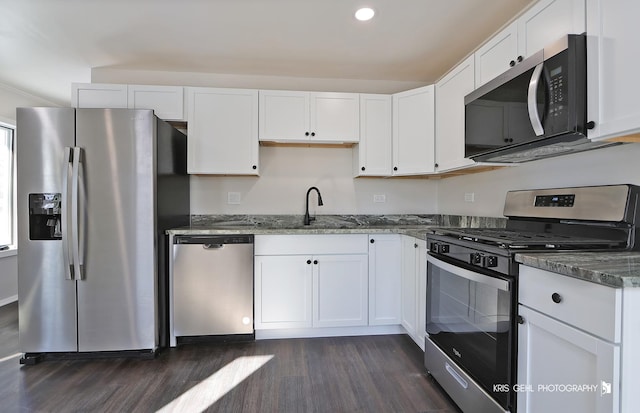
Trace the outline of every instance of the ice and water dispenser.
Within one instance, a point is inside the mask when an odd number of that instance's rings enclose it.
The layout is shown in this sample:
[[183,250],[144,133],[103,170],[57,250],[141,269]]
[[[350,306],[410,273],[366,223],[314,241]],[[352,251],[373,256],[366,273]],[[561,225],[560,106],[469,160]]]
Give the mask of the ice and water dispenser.
[[33,193],[29,195],[29,236],[30,240],[60,240],[62,237],[61,224],[61,200],[62,198],[60,193]]

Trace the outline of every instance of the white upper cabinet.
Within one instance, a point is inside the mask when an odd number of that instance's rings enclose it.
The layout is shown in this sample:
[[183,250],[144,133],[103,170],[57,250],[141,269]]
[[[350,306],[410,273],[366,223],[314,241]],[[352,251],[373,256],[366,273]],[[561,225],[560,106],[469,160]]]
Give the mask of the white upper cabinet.
[[476,86],[478,87],[507,70],[511,67],[567,34],[580,34],[586,30],[586,23],[585,0],[541,0],[512,23],[477,50],[475,54]]
[[259,134],[260,140],[269,141],[299,143],[345,143],[359,142],[359,95],[352,93],[340,93],[279,91],[261,90],[259,94],[260,98]]
[[188,110],[188,174],[215,174],[258,175],[258,154],[259,150],[258,133],[258,90],[241,89],[194,88],[187,88]]
[[390,176],[392,172],[392,95],[372,94],[360,94],[360,137],[358,145],[353,148],[353,158],[354,176]]
[[537,52],[567,34],[580,34],[586,30],[586,17],[585,0],[541,0],[525,13],[517,20],[518,26],[518,48],[519,54],[526,58]]
[[185,119],[184,112],[184,88],[180,86],[163,86],[141,85],[128,85],[128,107],[132,109],[153,109],[156,116],[164,120],[177,120],[181,121]]
[[424,87],[399,93],[393,95],[393,175],[415,175],[433,173],[435,169],[434,142],[435,136],[435,111],[434,84]]
[[509,69],[512,61],[515,65],[518,54],[518,40],[517,42],[518,29],[517,22],[513,22],[507,27],[492,38],[475,52],[475,79],[478,87]]
[[72,107],[79,108],[128,108],[128,98],[127,85],[117,84],[102,84],[92,83],[90,84],[72,83],[72,94],[71,101]]
[[475,165],[473,161],[465,158],[465,114],[464,97],[475,89],[474,56],[471,56],[451,71],[435,85],[436,95],[436,130],[435,134],[436,138],[435,146],[436,152],[436,167],[438,172],[462,168],[468,166]]
[[640,84],[637,67],[640,60],[640,45],[637,32],[640,2],[624,0],[587,0],[587,52],[588,68],[587,72],[588,84],[588,120],[595,123],[594,129],[588,131],[588,136],[593,139],[601,139],[640,133]]
[[87,84],[73,83],[72,88],[72,107],[83,108],[114,108],[147,109],[154,110],[155,115],[164,120],[174,120],[181,121],[185,120],[184,107],[184,88],[179,86],[134,85],[118,84],[99,84],[93,83]]

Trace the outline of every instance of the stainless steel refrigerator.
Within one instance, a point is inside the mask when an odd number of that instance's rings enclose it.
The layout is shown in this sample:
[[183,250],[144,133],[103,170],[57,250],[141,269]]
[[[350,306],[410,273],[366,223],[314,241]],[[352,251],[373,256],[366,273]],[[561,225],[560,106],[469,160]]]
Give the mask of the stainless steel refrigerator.
[[21,362],[30,364],[45,357],[66,356],[81,353],[134,351],[143,354],[151,354],[167,340],[167,268],[168,246],[164,231],[168,228],[189,224],[189,179],[186,173],[186,136],[156,117],[151,110],[51,108],[17,108],[18,281],[20,349],[24,354]]

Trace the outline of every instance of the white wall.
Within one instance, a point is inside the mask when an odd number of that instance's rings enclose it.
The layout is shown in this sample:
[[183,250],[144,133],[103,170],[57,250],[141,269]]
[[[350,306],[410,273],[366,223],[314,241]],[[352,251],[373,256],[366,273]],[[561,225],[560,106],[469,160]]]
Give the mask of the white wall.
[[[640,144],[634,143],[619,146],[525,163],[519,166],[506,168],[493,171],[440,180],[438,191],[438,211],[442,213],[502,217],[505,195],[508,190],[565,187],[570,186],[601,185],[626,183],[640,185]],[[475,202],[471,203],[464,202],[464,193],[475,193]]]
[[[320,207],[315,206],[315,194],[311,196],[310,210],[319,214],[390,214],[413,213],[435,213],[437,206],[437,181],[417,179],[352,178],[352,148],[260,147],[260,177],[231,177],[195,176],[191,178],[191,210],[193,214],[303,214],[305,209],[305,193],[310,186],[317,186],[322,194],[324,206]],[[240,192],[242,202],[237,205],[227,203],[228,192]],[[386,195],[386,203],[373,203],[373,194]]]
[[149,84],[154,85],[171,85],[236,88],[294,90],[311,91],[347,92],[372,93],[393,93],[427,85],[425,82],[385,80],[372,80],[293,77],[281,76],[224,74],[214,73],[132,70],[103,67],[92,68],[91,77],[91,83]]

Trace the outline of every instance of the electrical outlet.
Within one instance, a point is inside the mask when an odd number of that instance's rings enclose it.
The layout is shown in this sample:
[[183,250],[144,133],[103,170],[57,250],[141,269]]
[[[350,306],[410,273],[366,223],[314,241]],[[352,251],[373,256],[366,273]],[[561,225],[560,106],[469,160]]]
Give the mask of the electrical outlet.
[[376,203],[385,203],[386,201],[386,195],[384,194],[374,194],[373,197],[373,202]]
[[464,196],[464,201],[467,202],[471,203],[475,202],[475,193],[471,192],[473,193],[465,193]]
[[240,204],[241,202],[241,193],[239,192],[228,192],[228,198],[227,203],[230,204]]

